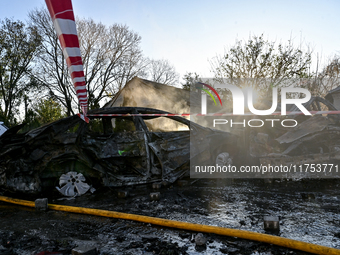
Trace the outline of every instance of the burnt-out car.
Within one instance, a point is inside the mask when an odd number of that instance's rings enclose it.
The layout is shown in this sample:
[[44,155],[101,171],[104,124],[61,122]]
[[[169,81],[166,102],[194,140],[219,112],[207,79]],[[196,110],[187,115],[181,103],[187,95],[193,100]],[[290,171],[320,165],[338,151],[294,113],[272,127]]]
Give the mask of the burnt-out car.
[[[295,120],[296,126],[288,127],[279,126],[275,128],[262,128],[250,131],[249,140],[249,155],[259,160],[259,164],[266,166],[287,166],[291,167],[291,171],[283,174],[279,172],[276,176],[281,178],[285,177],[294,178],[297,176],[302,178],[319,177],[324,178],[329,177],[334,178],[339,176],[337,168],[340,158],[340,114],[335,114],[338,110],[331,102],[326,99],[319,97],[311,97],[311,99],[303,105],[307,110],[318,114],[311,116],[302,114],[282,116],[280,120],[291,119]],[[291,105],[288,111],[297,113],[301,110],[295,105]],[[333,164],[335,169],[325,169]],[[312,167],[311,171],[307,170],[310,165]]]
[[[71,181],[77,183],[76,178],[81,178],[94,187],[110,186],[115,187],[148,183],[165,180],[171,183],[178,179],[189,175],[190,159],[194,157],[203,162],[224,163],[230,164],[230,158],[236,160],[237,150],[237,137],[227,132],[223,132],[203,127],[184,118],[176,116],[159,117],[159,114],[169,114],[166,112],[150,108],[130,107],[116,107],[93,110],[88,113],[90,120],[88,124],[76,115],[59,120],[22,134],[13,134],[10,129],[0,137],[0,184],[2,188],[16,192],[36,193],[49,191],[58,185],[61,176],[64,176],[63,182]],[[136,114],[156,114],[156,116],[136,116]],[[70,172],[75,174],[67,177],[63,175]],[[190,146],[196,148],[190,152]]]

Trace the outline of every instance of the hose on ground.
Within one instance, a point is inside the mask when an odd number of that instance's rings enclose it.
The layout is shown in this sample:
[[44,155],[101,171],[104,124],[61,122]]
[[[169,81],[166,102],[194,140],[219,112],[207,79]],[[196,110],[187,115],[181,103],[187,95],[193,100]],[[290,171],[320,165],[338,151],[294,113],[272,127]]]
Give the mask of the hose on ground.
[[[139,215],[118,212],[112,211],[78,207],[52,204],[48,204],[48,208],[53,210],[84,214],[99,216],[136,221],[146,223],[167,227],[199,232],[211,233],[215,234],[235,237],[254,241],[263,242],[280,246],[316,254],[340,255],[340,250],[333,248],[323,246],[304,242],[281,237],[248,231],[199,224],[178,221],[159,218]],[[35,202],[24,200],[11,198],[3,196],[0,196],[0,201],[31,207],[35,207]]]

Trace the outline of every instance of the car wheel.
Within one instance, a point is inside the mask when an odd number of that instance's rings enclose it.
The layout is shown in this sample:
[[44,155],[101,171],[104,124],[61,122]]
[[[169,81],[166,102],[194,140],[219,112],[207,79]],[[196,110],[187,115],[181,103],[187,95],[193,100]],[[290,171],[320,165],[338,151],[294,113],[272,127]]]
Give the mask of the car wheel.
[[233,162],[232,158],[228,152],[222,152],[217,155],[215,160],[215,164],[222,167],[224,166],[228,166],[233,164]]
[[59,180],[59,184],[62,188],[56,187],[59,192],[65,196],[73,196],[77,195],[79,196],[86,193],[91,187],[86,182],[86,180],[83,174],[75,172],[68,172],[68,173],[61,175],[60,179]]

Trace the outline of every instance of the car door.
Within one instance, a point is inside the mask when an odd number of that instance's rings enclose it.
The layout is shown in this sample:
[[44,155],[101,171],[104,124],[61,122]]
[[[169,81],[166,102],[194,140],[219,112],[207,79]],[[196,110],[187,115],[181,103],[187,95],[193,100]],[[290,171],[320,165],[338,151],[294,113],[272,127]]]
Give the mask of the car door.
[[146,143],[146,136],[145,131],[137,129],[133,118],[129,117],[127,118],[104,118],[95,120],[90,123],[88,130],[84,139],[84,148],[95,160],[94,164],[97,169],[102,172],[106,179],[105,186],[118,186],[137,183],[136,184],[145,182],[148,179],[150,170],[148,154],[148,149]]
[[160,118],[149,120],[145,120],[146,126],[148,127],[150,136],[149,145],[153,153],[157,158],[161,166],[162,175],[162,179],[166,179],[170,181],[174,181],[185,173],[188,168],[190,157],[190,134],[189,127],[183,123],[179,122],[173,118],[160,117]]

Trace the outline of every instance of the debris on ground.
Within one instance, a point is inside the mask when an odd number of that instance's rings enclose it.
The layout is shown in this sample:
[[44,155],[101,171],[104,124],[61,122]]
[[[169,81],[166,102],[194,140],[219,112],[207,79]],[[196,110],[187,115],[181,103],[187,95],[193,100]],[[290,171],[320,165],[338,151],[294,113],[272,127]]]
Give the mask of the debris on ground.
[[[135,187],[128,190],[130,195],[126,198],[118,198],[117,190],[99,191],[93,194],[87,194],[72,200],[58,200],[49,197],[50,203],[109,210],[162,218],[253,231],[265,234],[263,218],[268,215],[280,215],[280,229],[279,236],[340,249],[339,226],[340,213],[338,205],[340,197],[340,182],[335,180],[274,181],[266,184],[261,180],[242,180],[227,184],[221,180],[200,180],[192,185],[182,187],[176,186],[161,189],[162,197],[159,201],[151,201],[149,195],[152,190],[152,185],[145,187]],[[0,221],[0,254],[37,254],[41,252],[56,252],[69,255],[74,248],[87,244],[97,248],[99,255],[115,254],[119,255],[160,254],[186,254],[190,255],[207,254],[221,255],[226,254],[268,254],[279,255],[283,254],[304,255],[308,253],[238,238],[201,233],[206,239],[206,245],[201,247],[195,244],[199,233],[177,229],[166,228],[149,224],[117,219],[69,213],[50,210],[45,212],[0,202]]]

